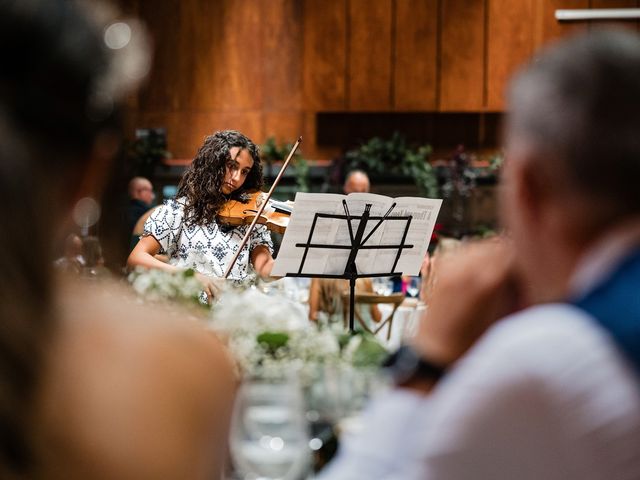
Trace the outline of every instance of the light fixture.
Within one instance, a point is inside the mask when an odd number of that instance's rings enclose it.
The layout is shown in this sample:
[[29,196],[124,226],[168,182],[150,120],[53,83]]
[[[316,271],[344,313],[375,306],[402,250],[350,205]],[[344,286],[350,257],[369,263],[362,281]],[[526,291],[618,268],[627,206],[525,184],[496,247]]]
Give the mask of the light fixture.
[[617,9],[561,9],[555,10],[555,16],[556,20],[561,21],[598,20],[617,20],[640,19],[640,8],[621,8]]

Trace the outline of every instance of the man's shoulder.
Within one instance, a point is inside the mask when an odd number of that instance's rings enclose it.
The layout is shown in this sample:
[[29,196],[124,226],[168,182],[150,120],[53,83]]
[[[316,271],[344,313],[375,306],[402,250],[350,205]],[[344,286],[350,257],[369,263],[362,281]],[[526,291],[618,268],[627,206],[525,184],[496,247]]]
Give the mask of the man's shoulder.
[[[505,318],[496,324],[468,355],[477,363],[529,379],[536,379],[547,385],[554,385],[560,389],[589,387],[598,383],[593,372],[598,371],[597,377],[607,384],[638,384],[639,379],[609,334],[586,312],[570,304],[558,303],[535,306]],[[572,379],[571,385],[567,384],[567,377]]]

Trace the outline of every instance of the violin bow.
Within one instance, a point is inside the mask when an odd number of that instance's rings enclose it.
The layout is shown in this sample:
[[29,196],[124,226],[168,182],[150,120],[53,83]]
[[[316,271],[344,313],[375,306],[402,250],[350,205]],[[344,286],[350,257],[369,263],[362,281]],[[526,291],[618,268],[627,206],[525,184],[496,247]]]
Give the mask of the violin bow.
[[241,244],[226,270],[224,278],[228,278],[229,275],[232,269],[235,264],[240,253],[247,243],[252,232],[259,218],[262,214],[271,196],[297,149],[302,141],[302,136],[300,136],[293,146],[283,165],[266,196],[259,208],[258,211],[246,232]]

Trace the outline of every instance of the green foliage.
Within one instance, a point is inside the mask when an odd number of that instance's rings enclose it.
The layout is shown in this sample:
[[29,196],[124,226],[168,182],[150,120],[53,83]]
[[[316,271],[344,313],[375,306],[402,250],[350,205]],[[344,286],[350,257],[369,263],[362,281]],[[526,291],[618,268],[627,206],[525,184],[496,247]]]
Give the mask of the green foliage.
[[286,346],[289,340],[289,336],[287,333],[279,332],[264,332],[257,335],[257,340],[258,344],[265,346],[268,352],[275,355],[275,352],[281,348]]
[[362,334],[361,341],[354,352],[352,358],[353,365],[357,367],[365,367],[380,366],[384,360],[388,356],[388,352],[385,349],[375,338],[370,335]]
[[500,153],[493,155],[489,160],[489,168],[493,171],[500,171],[503,165],[504,161],[504,156]]
[[[267,165],[272,165],[274,161],[284,161],[293,147],[293,143],[283,143],[278,145],[275,137],[271,136],[266,139],[265,144],[261,146],[261,154],[262,158]],[[292,168],[294,172],[296,181],[296,191],[309,192],[309,165],[299,152],[296,152],[288,168]]]
[[132,175],[139,175],[147,177],[152,177],[154,172],[154,168],[161,160],[171,158],[171,154],[164,146],[164,140],[155,135],[148,135],[126,143],[125,146],[125,151],[130,170]]
[[347,332],[337,335],[337,337],[340,349],[343,350],[347,345],[353,336],[353,334],[348,332]]
[[411,177],[419,188],[422,194],[432,198],[438,196],[438,184],[436,175],[428,160],[432,150],[428,144],[414,148],[408,145],[406,139],[398,132],[394,132],[390,139],[385,139],[378,137],[374,137],[356,149],[350,150],[345,154],[348,169],[362,169],[372,174],[388,175],[392,174]]
[[264,145],[260,146],[261,156],[267,165],[271,165],[274,161],[279,160],[284,160],[289,151],[285,149],[286,145],[278,146],[275,137],[268,137]]

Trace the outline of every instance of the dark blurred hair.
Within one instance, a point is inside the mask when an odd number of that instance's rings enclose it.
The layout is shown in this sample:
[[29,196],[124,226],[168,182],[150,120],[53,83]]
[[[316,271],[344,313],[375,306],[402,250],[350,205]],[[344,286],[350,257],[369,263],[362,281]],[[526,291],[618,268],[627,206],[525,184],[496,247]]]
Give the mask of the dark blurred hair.
[[242,186],[231,194],[231,198],[241,199],[246,192],[254,191],[262,188],[263,184],[262,166],[258,147],[248,138],[240,132],[229,130],[224,130],[207,137],[193,161],[181,179],[177,196],[186,198],[185,217],[188,224],[199,225],[211,223],[215,220],[220,208],[229,198],[222,193],[221,188],[227,168],[227,163],[231,160],[230,149],[236,147],[248,150],[253,160],[253,165]]
[[100,29],[91,23],[76,2],[71,0],[0,0],[0,158],[0,203],[3,207],[0,224],[0,377],[0,478],[26,477],[37,460],[32,448],[32,409],[49,342],[56,326],[51,265],[51,246],[59,221],[55,207],[60,204],[61,184],[78,179],[97,136],[113,119],[113,102],[97,100],[98,86],[109,68],[109,59]]
[[605,226],[627,216],[640,214],[640,196],[637,185],[640,174],[640,37],[630,32],[610,30],[602,30],[579,36],[553,47],[532,62],[514,81],[510,94],[510,106],[509,130],[511,137],[525,139],[543,154],[552,170],[562,174],[563,188],[581,195],[597,206],[600,213],[589,219],[592,228]]

